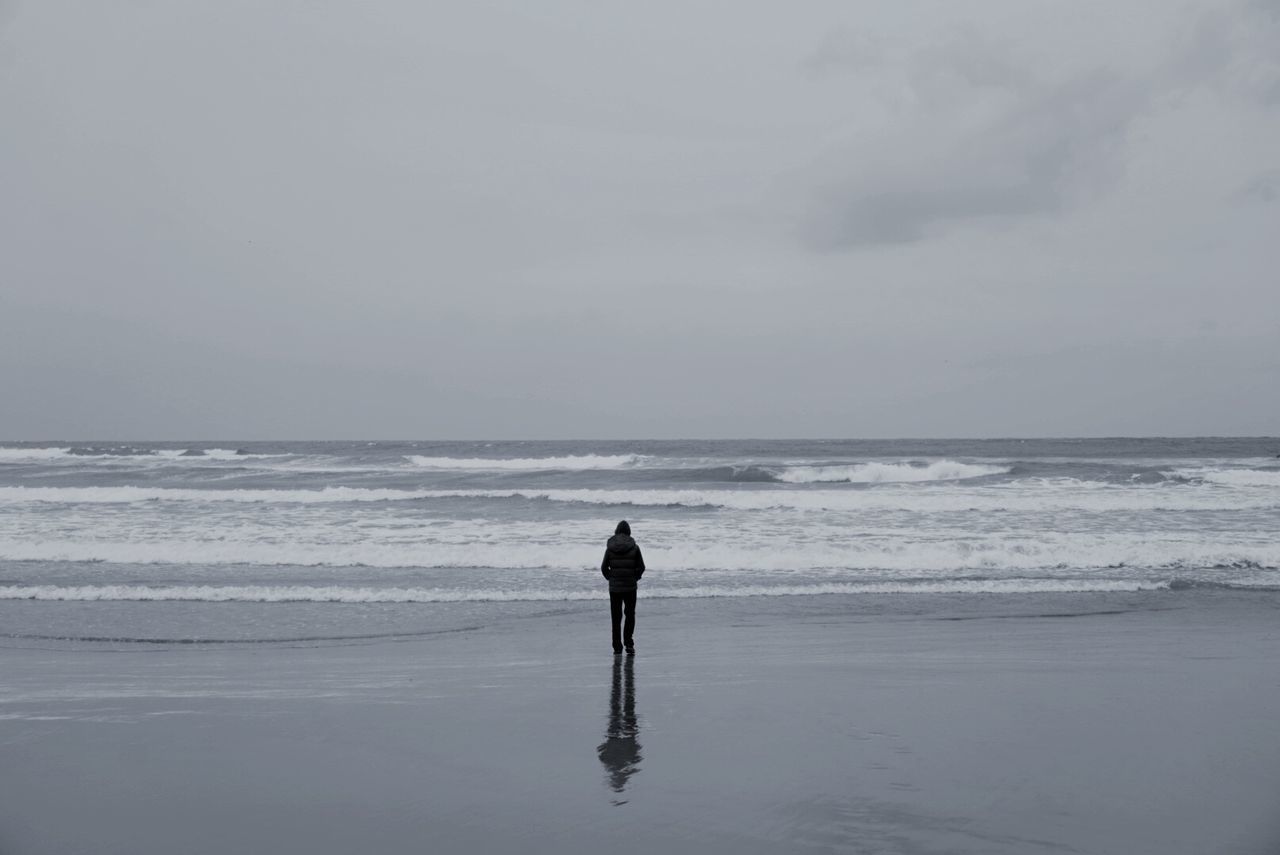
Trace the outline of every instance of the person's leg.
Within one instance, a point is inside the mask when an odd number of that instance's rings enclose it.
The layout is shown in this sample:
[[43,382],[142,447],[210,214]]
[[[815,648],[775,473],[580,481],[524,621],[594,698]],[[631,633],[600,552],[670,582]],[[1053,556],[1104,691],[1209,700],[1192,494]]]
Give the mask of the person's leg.
[[621,628],[623,607],[623,593],[610,591],[610,603],[612,638],[612,645],[615,653],[621,652],[623,648]]
[[623,644],[630,650],[633,646],[633,638],[635,622],[635,612],[637,593],[635,590],[623,593],[623,603],[625,606],[625,623],[623,629]]

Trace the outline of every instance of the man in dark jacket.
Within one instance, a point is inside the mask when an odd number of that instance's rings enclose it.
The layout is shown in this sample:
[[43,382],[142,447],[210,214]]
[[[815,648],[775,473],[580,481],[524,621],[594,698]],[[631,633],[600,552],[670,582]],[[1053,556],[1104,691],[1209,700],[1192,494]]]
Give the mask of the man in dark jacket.
[[[635,608],[637,593],[637,583],[643,574],[645,566],[640,548],[632,538],[629,524],[625,520],[618,523],[613,536],[608,540],[600,571],[609,583],[613,650],[616,655],[622,653],[625,645],[627,655],[634,655],[633,635],[635,622]],[[622,619],[625,608],[625,625]]]

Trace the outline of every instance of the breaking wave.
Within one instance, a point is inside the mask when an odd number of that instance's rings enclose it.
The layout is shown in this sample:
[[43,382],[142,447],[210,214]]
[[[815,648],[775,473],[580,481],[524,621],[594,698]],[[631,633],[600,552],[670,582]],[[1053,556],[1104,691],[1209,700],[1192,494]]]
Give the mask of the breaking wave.
[[616,455],[598,455],[591,454],[557,457],[529,458],[459,458],[410,455],[405,458],[415,465],[423,468],[443,470],[528,471],[617,469],[633,467],[647,458],[643,455],[634,454]]
[[926,464],[869,462],[860,464],[807,466],[791,466],[777,473],[777,480],[789,483],[886,483],[952,481],[1006,474],[1012,471],[1012,467],[966,463],[944,460]]
[[42,447],[9,446],[0,448],[0,463],[79,460],[124,460],[131,459],[176,460],[199,458],[222,461],[290,457],[295,455],[257,453],[236,449],[217,448],[199,449],[156,449],[127,446],[76,446]]
[[235,449],[213,448],[187,452],[188,456],[201,456],[212,459],[221,460],[266,459],[293,456],[289,454],[278,454],[256,453]]
[[71,448],[65,447],[31,448],[25,447],[0,447],[0,463],[20,462],[62,459],[71,456]]
[[982,487],[950,486],[944,482],[927,490],[915,485],[887,485],[882,490],[828,489],[594,489],[485,489],[417,490],[331,486],[319,489],[207,489],[124,486],[84,487],[0,487],[0,503],[112,504],[150,502],[314,504],[469,499],[542,501],[602,506],[724,509],[742,511],[904,511],[925,513],[981,511],[1039,512],[1046,511],[1109,512],[1113,511],[1266,510],[1280,508],[1280,491],[1240,494],[1183,484],[1110,485],[1093,482],[1039,480]]
[[1170,477],[1234,487],[1259,487],[1280,489],[1280,468],[1256,469],[1229,468],[1223,469],[1189,468],[1181,468],[1165,474]]
[[410,491],[386,488],[327,487],[313,490],[299,489],[233,489],[229,490],[124,486],[100,487],[0,487],[0,503],[32,502],[80,504],[113,504],[143,502],[227,502],[252,503],[331,503],[401,501],[433,497],[433,491]]

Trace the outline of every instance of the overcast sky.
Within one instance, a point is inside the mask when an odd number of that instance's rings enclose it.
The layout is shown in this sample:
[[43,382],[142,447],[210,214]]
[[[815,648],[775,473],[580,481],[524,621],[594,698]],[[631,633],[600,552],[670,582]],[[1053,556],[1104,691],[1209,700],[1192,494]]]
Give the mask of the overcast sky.
[[490,438],[1280,434],[1280,0],[1078,0],[711,2],[328,2],[0,1],[0,438]]

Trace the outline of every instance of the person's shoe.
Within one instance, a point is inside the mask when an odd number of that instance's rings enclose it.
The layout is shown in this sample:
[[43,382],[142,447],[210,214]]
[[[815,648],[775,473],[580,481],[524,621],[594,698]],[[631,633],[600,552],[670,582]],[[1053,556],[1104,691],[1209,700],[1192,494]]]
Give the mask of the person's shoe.
[[614,649],[613,647],[613,654],[616,655],[621,655],[623,652],[623,648],[619,647],[615,647]]
[[625,648],[626,652],[626,655],[631,656],[635,655],[635,649],[634,645],[629,645]]

